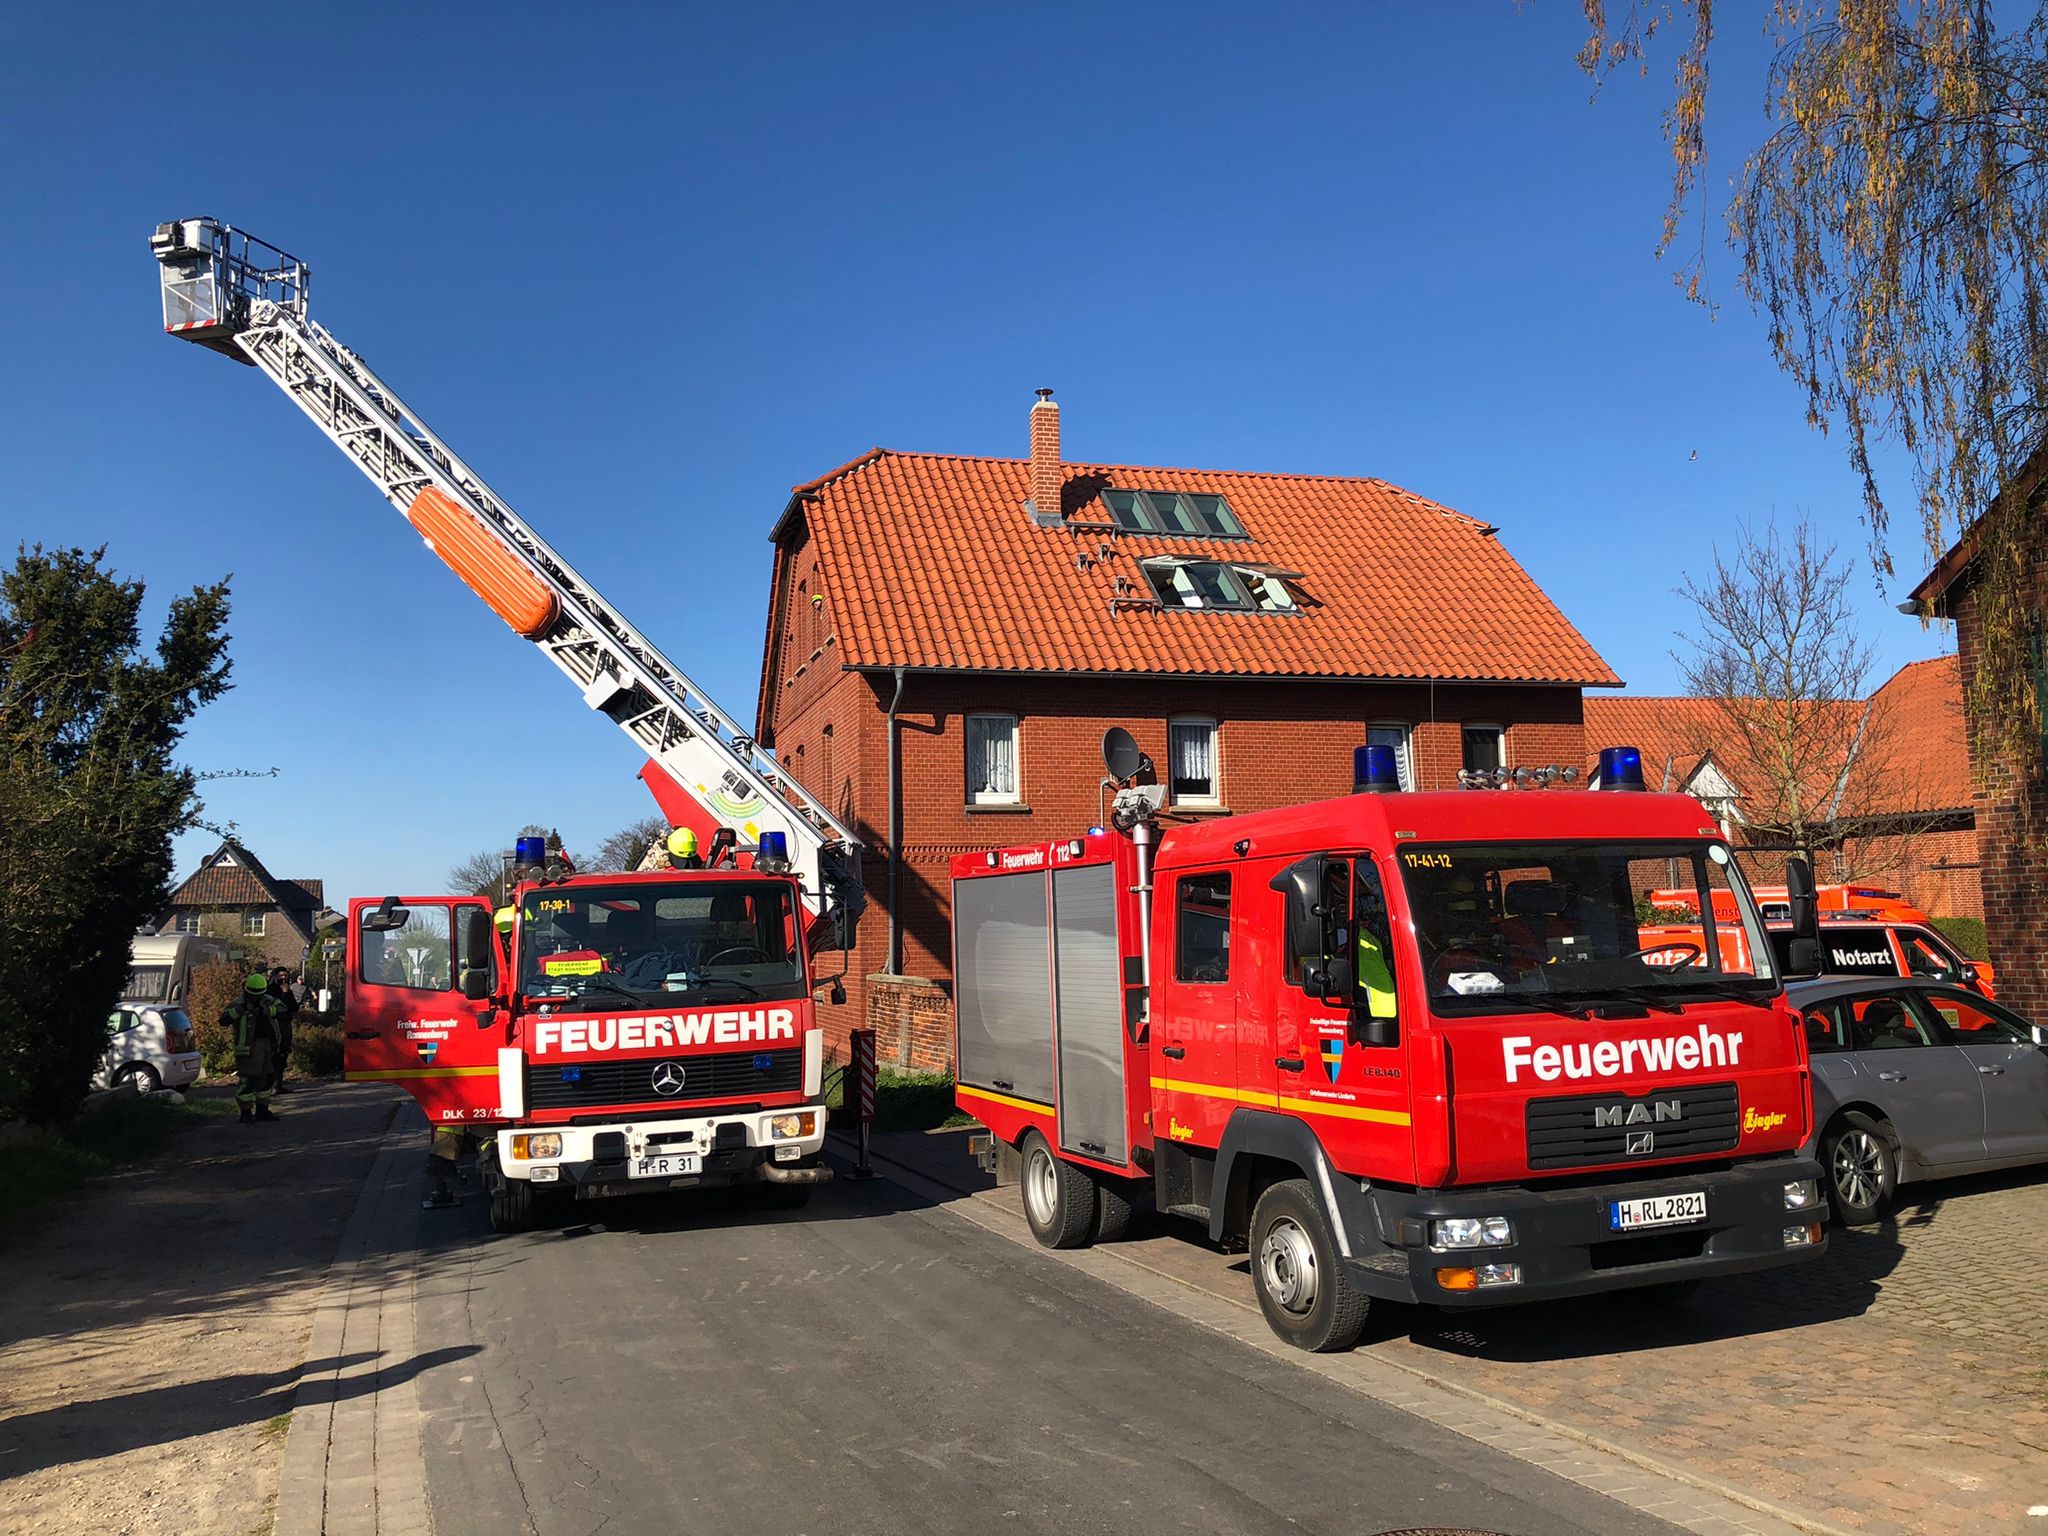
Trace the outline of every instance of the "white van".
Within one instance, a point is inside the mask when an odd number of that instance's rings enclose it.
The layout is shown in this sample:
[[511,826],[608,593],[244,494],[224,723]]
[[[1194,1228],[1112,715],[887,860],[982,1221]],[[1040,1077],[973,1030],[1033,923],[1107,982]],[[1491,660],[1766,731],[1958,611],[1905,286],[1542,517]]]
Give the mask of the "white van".
[[189,972],[198,967],[231,959],[226,940],[186,934],[139,935],[131,942],[131,971],[123,999],[125,1003],[178,1007],[184,1006]]

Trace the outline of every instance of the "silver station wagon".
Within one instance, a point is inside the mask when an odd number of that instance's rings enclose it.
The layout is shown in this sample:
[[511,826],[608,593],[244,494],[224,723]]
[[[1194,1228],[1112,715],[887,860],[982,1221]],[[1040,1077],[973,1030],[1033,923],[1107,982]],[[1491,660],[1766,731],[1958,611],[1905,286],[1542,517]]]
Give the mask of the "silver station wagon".
[[1814,1075],[1815,1153],[1826,1171],[1835,1215],[1847,1225],[1867,1225],[1883,1217],[1902,1183],[2048,1161],[2048,1026],[2037,1025],[1963,985],[1908,979],[1839,979],[1791,983],[1786,997],[1803,1014]]

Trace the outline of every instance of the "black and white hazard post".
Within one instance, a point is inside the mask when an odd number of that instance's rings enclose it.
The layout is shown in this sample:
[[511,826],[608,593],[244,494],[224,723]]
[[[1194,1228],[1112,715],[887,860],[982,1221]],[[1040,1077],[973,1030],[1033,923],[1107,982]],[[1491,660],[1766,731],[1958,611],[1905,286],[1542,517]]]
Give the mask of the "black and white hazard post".
[[875,1175],[870,1162],[871,1138],[876,1109],[877,1068],[876,1035],[873,1029],[850,1030],[851,1074],[856,1087],[859,1143],[858,1162],[851,1176],[857,1178],[870,1178]]

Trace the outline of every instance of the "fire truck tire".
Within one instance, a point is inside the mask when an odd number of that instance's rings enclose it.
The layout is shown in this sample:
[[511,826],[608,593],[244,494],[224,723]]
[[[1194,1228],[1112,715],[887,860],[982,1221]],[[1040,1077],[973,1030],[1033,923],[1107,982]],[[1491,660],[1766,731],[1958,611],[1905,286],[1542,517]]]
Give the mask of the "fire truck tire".
[[808,1205],[813,1187],[807,1184],[785,1185],[762,1183],[754,1187],[752,1197],[755,1204],[763,1209],[774,1210],[800,1210]]
[[526,1180],[501,1177],[494,1181],[489,1200],[489,1214],[491,1227],[495,1232],[508,1234],[529,1231],[535,1221],[535,1199],[532,1185]]
[[1033,1130],[1024,1139],[1022,1189],[1024,1211],[1033,1236],[1043,1246],[1054,1249],[1073,1249],[1089,1245],[1097,1220],[1097,1194],[1095,1182],[1085,1171],[1057,1157],[1043,1135]]
[[1334,1352],[1352,1348],[1364,1329],[1370,1300],[1355,1289],[1341,1270],[1340,1257],[1324,1215],[1307,1180],[1294,1179],[1273,1183],[1257,1198],[1248,1238],[1254,1289],[1269,1326],[1283,1341],[1312,1352]]
[[1127,1234],[1132,1215],[1132,1204],[1120,1188],[1112,1181],[1104,1179],[1096,1182],[1093,1241],[1100,1243],[1118,1242]]

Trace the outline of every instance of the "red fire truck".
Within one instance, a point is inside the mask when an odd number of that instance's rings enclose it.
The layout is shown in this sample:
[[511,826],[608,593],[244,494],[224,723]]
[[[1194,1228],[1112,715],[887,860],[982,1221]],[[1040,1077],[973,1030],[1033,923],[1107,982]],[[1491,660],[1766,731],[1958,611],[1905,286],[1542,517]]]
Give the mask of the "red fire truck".
[[[580,1196],[755,1181],[795,1204],[822,1179],[821,1038],[812,1003],[813,978],[812,953],[849,948],[863,898],[854,836],[481,479],[362,359],[309,317],[306,263],[212,218],[160,224],[153,233],[166,331],[262,370],[363,473],[462,581],[648,755],[641,774],[672,825],[694,830],[714,849],[713,868],[581,877],[522,838],[510,891],[511,929],[498,938],[488,902],[446,895],[352,900],[347,928],[347,1076],[404,1083],[436,1126],[482,1130],[493,1224],[509,1231],[532,1221],[537,1189]],[[445,705],[460,713],[458,671]]]
[[[1755,906],[1712,819],[1688,796],[1644,793],[1630,750],[1612,751],[1598,791],[1397,793],[1386,749],[1361,749],[1361,786],[1393,790],[1167,828],[1155,843],[1157,791],[1122,788],[1110,826],[1067,840],[957,857],[953,866],[958,1102],[1020,1156],[1024,1213],[1041,1243],[1070,1248],[1122,1235],[1138,1193],[1247,1251],[1261,1309],[1278,1335],[1310,1350],[1348,1347],[1373,1299],[1469,1306],[1691,1281],[1811,1258],[1825,1250],[1818,1166],[1798,1152],[1812,1129],[1805,1038],[1785,1004]],[[1704,933],[1676,941],[1637,937],[1644,892],[1676,883],[1673,871],[1700,893]],[[1715,930],[1729,922],[1744,930],[1743,966],[1731,965]],[[1803,936],[1812,937],[1811,875],[1801,868]]]

